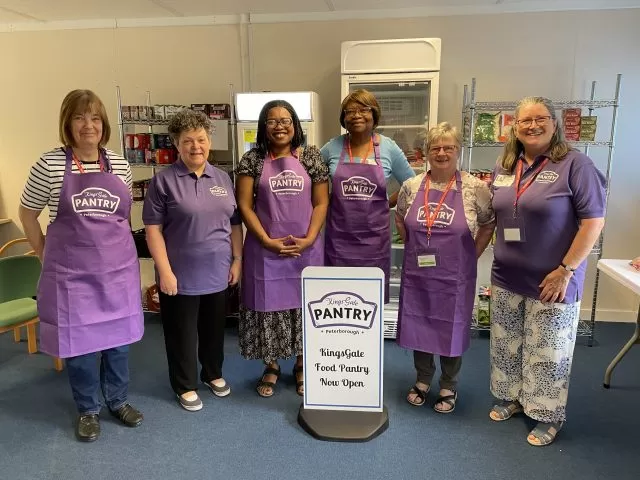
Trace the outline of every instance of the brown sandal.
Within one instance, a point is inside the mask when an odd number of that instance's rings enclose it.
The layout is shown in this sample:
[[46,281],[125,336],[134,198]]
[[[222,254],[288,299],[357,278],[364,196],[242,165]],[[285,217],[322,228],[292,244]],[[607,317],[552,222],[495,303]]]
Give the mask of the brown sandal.
[[409,391],[407,395],[411,394],[416,394],[416,398],[414,401],[410,401],[407,396],[407,402],[412,405],[418,407],[422,406],[426,403],[426,399],[431,387],[430,388],[430,384],[426,390],[420,389],[416,383]]

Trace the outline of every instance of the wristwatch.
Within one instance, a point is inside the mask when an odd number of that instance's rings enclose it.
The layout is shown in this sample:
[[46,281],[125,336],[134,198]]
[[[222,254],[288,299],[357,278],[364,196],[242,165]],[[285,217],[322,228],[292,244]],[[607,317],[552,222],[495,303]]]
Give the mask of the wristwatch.
[[575,272],[577,269],[567,265],[564,263],[562,263],[560,264],[563,269],[569,272]]

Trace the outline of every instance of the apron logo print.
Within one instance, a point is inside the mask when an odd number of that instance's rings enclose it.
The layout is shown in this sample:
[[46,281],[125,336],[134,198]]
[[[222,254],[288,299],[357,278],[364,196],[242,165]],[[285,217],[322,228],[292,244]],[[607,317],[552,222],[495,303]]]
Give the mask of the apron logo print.
[[120,198],[111,194],[108,190],[102,188],[92,187],[83,190],[79,193],[72,196],[72,204],[75,212],[87,216],[104,216],[115,213],[119,205]]
[[556,172],[552,171],[543,171],[538,174],[538,175],[536,179],[536,183],[543,183],[550,184],[555,182],[559,177],[559,176]]
[[227,190],[223,187],[218,186],[210,187],[210,191],[212,195],[217,196],[227,196],[228,194]]
[[360,176],[353,176],[341,182],[342,189],[342,193],[344,197],[360,199],[370,199],[378,187],[368,179]]
[[[434,226],[445,227],[450,226],[454,219],[455,214],[455,210],[449,207],[447,204],[443,203],[441,207],[437,217],[434,223]],[[426,221],[424,209],[424,205],[419,208],[417,215],[417,222],[422,224],[426,224]],[[435,202],[429,202],[429,209],[431,213],[436,209],[438,204]]]
[[303,177],[298,175],[293,170],[284,170],[277,175],[269,178],[269,184],[270,188],[273,193],[298,193],[303,191],[304,183]]
[[334,292],[324,295],[320,300],[308,302],[308,306],[314,328],[322,328],[339,326],[352,327],[364,329],[371,329],[377,310],[377,304],[373,302],[368,302],[358,295],[350,292]]

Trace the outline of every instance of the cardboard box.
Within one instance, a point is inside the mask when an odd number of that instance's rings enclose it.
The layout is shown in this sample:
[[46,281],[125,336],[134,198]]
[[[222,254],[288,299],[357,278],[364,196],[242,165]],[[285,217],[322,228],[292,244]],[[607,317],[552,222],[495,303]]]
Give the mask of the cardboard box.
[[564,120],[564,126],[566,127],[579,126],[581,125],[581,117],[566,117]]
[[205,115],[209,116],[211,104],[191,104],[191,109],[195,111],[204,113]]
[[211,104],[210,109],[209,115],[211,119],[230,119],[230,104]]
[[581,115],[581,108],[568,108],[562,110],[563,117],[580,117]]
[[153,110],[154,119],[158,120],[162,120],[166,119],[165,105],[154,105],[153,108],[152,106]]

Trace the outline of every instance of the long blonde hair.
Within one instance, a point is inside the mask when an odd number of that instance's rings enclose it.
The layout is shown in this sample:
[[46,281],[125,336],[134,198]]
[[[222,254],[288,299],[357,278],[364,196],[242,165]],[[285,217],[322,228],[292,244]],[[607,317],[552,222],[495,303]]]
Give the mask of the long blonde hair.
[[[521,99],[517,104],[515,111],[515,117],[517,120],[520,109],[526,105],[541,104],[548,110],[552,120],[556,121],[556,127],[549,146],[549,157],[552,162],[558,162],[564,159],[567,153],[573,149],[566,140],[562,126],[556,115],[555,108],[551,100],[545,97],[533,96],[529,96]],[[505,171],[512,172],[517,160],[524,150],[524,145],[517,139],[515,131],[518,125],[514,124],[510,131],[502,153],[498,162]]]

